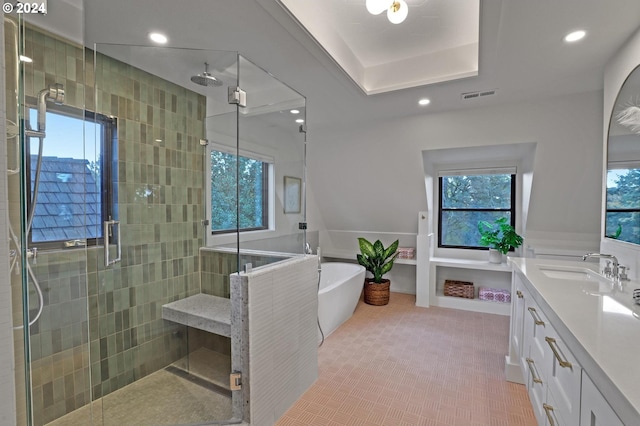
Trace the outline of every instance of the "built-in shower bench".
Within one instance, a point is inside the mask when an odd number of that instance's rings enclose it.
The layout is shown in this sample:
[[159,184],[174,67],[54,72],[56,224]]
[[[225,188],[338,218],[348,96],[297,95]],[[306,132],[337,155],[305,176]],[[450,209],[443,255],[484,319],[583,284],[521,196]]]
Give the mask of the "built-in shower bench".
[[200,293],[174,302],[162,305],[162,318],[174,322],[226,337],[231,337],[231,310],[230,299]]

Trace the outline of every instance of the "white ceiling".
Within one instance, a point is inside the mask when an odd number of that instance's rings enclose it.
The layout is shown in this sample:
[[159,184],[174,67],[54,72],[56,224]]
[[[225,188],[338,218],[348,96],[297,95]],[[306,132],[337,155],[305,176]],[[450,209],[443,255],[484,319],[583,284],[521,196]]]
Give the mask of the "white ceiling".
[[385,12],[379,15],[372,15],[367,12],[363,0],[326,0],[322,2],[314,2],[306,0],[277,0],[309,34],[336,62],[366,94],[374,94],[462,78],[476,76],[478,71],[479,28],[479,0],[407,0],[409,13],[405,21],[397,25],[390,23]]
[[[571,93],[600,90],[603,84],[603,70],[607,61],[640,24],[640,0],[482,0],[480,8],[479,76],[367,96],[353,81],[275,0],[236,0],[232,1],[192,0],[175,1],[163,0],[84,0],[85,26],[82,25],[80,0],[49,1],[49,15],[35,19],[41,25],[91,46],[94,42],[139,45],[148,45],[147,32],[159,29],[169,35],[169,46],[202,50],[203,54],[171,61],[156,73],[175,82],[188,81],[188,76],[201,73],[207,50],[236,50],[307,97],[307,123],[309,128],[349,126],[419,114],[430,114],[448,110],[477,107]],[[588,30],[587,38],[574,45],[563,44],[562,37],[575,27]],[[470,101],[461,101],[460,93],[487,89],[498,89],[497,95]],[[349,14],[362,14],[355,22],[369,18],[362,0],[341,0],[349,4]],[[375,16],[371,37],[377,37],[392,29],[384,16]],[[374,51],[360,59],[365,63],[375,63],[385,59],[377,56],[380,52]],[[416,101],[423,97],[431,98],[431,105],[419,108]],[[410,27],[399,24],[392,31],[407,32]],[[322,5],[340,0],[313,2]]]

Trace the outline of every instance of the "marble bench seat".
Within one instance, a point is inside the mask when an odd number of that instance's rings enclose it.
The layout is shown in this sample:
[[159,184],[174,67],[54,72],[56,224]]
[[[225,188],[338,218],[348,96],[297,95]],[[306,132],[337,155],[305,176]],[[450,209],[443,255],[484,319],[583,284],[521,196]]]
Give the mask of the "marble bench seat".
[[204,294],[198,294],[173,302],[163,305],[162,310],[162,318],[168,320],[219,335],[230,337],[231,311],[230,299]]

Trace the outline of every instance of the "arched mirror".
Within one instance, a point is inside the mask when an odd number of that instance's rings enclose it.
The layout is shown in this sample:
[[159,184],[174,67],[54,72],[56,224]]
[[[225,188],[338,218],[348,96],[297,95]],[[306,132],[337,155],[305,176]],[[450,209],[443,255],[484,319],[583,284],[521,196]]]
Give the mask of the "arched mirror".
[[636,244],[640,244],[640,65],[630,73],[622,86],[615,101],[609,126],[607,157],[607,184],[605,237]]

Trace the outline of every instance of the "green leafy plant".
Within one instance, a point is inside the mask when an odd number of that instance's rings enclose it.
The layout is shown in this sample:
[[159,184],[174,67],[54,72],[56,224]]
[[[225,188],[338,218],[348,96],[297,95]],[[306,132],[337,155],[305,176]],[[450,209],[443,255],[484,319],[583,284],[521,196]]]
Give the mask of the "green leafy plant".
[[620,224],[618,224],[616,231],[612,234],[608,235],[604,235],[608,238],[614,239],[618,239],[622,232],[622,225]]
[[390,271],[393,267],[393,263],[398,255],[397,250],[399,243],[398,239],[385,249],[380,239],[373,244],[364,238],[358,238],[359,246],[361,254],[357,254],[358,263],[364,267],[365,269],[373,274],[373,283],[382,283],[383,275]]
[[491,223],[487,221],[480,221],[478,224],[478,230],[481,235],[480,244],[497,250],[503,254],[507,254],[512,247],[516,248],[522,245],[523,241],[522,237],[516,233],[514,228],[508,223],[508,219],[506,217],[502,217]]

